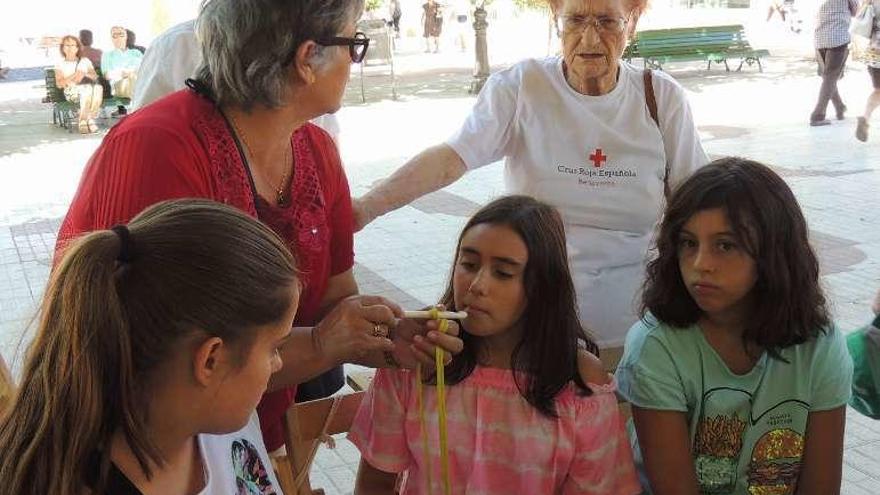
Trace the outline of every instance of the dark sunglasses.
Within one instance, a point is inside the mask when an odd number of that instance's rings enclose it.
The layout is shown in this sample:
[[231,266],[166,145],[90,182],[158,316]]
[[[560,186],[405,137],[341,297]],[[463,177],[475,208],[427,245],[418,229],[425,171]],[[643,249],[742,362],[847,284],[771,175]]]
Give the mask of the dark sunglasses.
[[318,39],[314,41],[318,44],[326,47],[333,46],[348,46],[352,63],[361,63],[365,57],[369,46],[370,40],[363,32],[358,32],[352,37],[334,37],[323,39]]

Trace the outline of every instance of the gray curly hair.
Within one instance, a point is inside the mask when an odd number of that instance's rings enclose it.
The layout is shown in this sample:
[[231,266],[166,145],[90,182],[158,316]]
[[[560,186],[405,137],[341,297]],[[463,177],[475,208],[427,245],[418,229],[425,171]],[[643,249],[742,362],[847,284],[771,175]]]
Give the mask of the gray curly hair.
[[[216,102],[221,105],[237,106],[249,110],[258,104],[274,109],[281,106],[287,85],[288,68],[298,47],[305,41],[337,36],[346,25],[357,20],[363,10],[365,0],[204,0],[195,28],[202,50],[202,60],[195,77],[210,89]],[[320,70],[329,60],[330,51],[319,45],[311,60]]]

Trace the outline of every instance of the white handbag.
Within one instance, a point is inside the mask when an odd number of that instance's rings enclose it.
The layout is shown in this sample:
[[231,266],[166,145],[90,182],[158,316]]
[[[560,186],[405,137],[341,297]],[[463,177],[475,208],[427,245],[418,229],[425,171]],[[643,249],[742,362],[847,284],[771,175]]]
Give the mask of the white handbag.
[[852,21],[850,30],[851,34],[861,36],[866,38],[870,38],[873,30],[875,12],[872,4],[867,4],[859,11]]

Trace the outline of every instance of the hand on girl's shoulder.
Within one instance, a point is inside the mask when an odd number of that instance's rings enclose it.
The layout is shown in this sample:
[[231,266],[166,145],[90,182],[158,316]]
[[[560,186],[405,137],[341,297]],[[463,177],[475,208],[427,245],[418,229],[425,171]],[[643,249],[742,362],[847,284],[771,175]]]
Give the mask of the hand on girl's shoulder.
[[579,349],[577,358],[578,364],[578,369],[582,380],[586,383],[590,383],[600,385],[605,385],[611,382],[611,375],[605,371],[603,364],[599,358],[585,349]]

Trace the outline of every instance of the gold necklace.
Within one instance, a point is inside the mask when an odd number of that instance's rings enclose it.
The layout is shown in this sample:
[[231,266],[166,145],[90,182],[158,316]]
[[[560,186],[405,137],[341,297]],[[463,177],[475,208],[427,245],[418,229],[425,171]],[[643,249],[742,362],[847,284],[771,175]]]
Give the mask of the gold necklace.
[[[285,171],[278,186],[274,191],[276,195],[276,201],[277,205],[282,207],[287,205],[287,186],[293,169],[292,160],[292,154],[289,142],[285,149],[284,164],[291,164]],[[253,159],[253,152],[246,135],[241,129],[235,119],[230,113],[229,120],[244,146],[246,154],[249,159]]]

